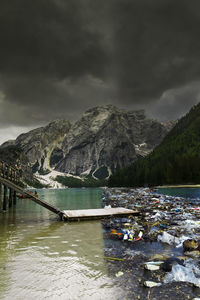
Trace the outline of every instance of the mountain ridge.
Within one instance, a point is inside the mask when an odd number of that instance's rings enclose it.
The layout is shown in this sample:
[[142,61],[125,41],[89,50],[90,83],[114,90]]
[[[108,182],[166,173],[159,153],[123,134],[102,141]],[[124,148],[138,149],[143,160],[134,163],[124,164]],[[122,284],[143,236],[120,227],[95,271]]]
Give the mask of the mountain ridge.
[[119,109],[111,105],[92,108],[85,112],[79,120],[72,125],[69,133],[63,141],[64,157],[56,166],[57,171],[72,173],[74,175],[89,175],[97,178],[107,177],[119,169],[129,164],[137,159],[139,155],[145,155],[151,151],[161,141],[168,131],[165,126],[157,121],[146,118],[144,110],[130,111]]
[[[86,111],[77,121],[72,124],[66,120],[56,120],[43,127],[37,128],[18,136],[15,141],[10,141],[6,142],[0,146],[0,154],[7,152],[8,156],[10,150],[15,148],[20,150],[26,158],[27,164],[33,173],[45,174],[55,169],[56,171],[77,176],[90,176],[99,179],[105,179],[118,170],[128,165],[152,151],[155,146],[159,144],[169,131],[174,124],[173,122],[165,124],[146,117],[144,110],[128,111],[116,107],[112,105],[105,105],[92,108]],[[20,157],[15,156],[14,164],[20,164]]]

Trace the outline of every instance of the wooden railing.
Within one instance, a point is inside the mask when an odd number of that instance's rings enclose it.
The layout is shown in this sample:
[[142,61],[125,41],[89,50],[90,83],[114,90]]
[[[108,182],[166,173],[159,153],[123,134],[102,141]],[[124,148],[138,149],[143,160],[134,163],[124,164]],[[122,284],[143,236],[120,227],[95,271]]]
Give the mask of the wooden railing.
[[19,184],[21,176],[21,170],[18,170],[17,167],[15,168],[2,161],[0,161],[0,210],[6,211],[8,207],[12,207],[12,205],[15,205],[17,201],[17,193],[23,195],[28,198],[40,205],[55,213],[60,216],[61,220],[62,219],[63,213],[60,209],[45,201],[40,199],[34,194],[29,191],[23,189]]
[[4,178],[11,181],[11,182],[18,183],[20,180],[21,174],[20,170],[17,170],[17,168],[14,168],[6,163],[2,161],[0,161],[0,177]]

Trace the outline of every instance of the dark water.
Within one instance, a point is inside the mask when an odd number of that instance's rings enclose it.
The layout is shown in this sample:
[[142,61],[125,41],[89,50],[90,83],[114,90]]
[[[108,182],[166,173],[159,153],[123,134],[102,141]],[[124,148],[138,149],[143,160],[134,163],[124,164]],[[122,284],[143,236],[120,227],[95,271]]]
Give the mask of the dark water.
[[[57,216],[28,199],[20,199],[17,203],[16,207],[11,208],[7,213],[0,213],[0,299],[80,299],[120,299],[121,290],[115,286],[112,280],[109,276],[104,256],[104,244],[102,228],[100,221],[73,223],[65,223],[58,220]],[[48,190],[38,190],[40,197],[49,202],[62,209],[96,208],[101,207],[101,189],[82,189]]]
[[[0,212],[0,299],[64,299],[92,299],[96,300],[105,299],[138,299],[128,297],[121,284],[116,284],[116,265],[121,272],[121,265],[106,261],[104,256],[111,256],[120,257],[121,253],[131,256],[138,252],[150,256],[155,253],[170,255],[172,251],[180,251],[165,244],[144,242],[129,244],[104,238],[105,234],[100,221],[73,223],[63,223],[52,213],[28,199],[19,199],[16,206],[9,209],[6,213]],[[61,209],[73,209],[96,208],[101,207],[101,189],[70,189],[62,190],[44,189],[38,191],[41,198],[53,204]],[[160,189],[158,193],[189,198],[200,198],[200,189],[189,189]],[[136,273],[136,266],[133,266],[127,278],[131,282],[128,288],[133,287],[136,292],[138,287],[137,279],[143,275],[139,269]]]
[[199,200],[200,198],[200,188],[159,188],[158,191],[158,193],[166,195],[174,196],[179,197],[194,199]]

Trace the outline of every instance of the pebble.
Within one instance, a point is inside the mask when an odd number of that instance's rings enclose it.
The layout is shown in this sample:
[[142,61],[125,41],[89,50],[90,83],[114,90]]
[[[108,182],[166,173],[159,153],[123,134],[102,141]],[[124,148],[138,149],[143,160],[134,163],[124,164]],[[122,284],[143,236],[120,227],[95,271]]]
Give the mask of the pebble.
[[155,271],[160,269],[160,266],[159,265],[155,265],[150,263],[146,263],[144,264],[145,268],[146,269],[151,271]]
[[161,286],[161,283],[159,283],[151,281],[145,281],[144,284],[144,286],[149,287],[149,288]]
[[160,269],[160,265],[163,264],[163,261],[150,261],[152,262],[148,262],[144,263],[145,270],[146,269],[151,271],[155,271]]
[[121,271],[117,272],[115,275],[117,278],[122,276],[124,273]]

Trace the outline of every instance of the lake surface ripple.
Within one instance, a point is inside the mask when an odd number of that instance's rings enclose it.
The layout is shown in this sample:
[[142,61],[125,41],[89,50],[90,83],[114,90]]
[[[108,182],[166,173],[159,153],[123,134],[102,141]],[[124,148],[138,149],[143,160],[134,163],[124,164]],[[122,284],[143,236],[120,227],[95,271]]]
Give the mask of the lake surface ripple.
[[[113,279],[109,275],[104,257],[104,244],[102,227],[100,221],[73,223],[65,223],[60,221],[55,215],[28,199],[19,199],[16,206],[10,209],[6,213],[0,212],[0,299],[101,299],[122,299],[122,295],[123,291],[115,285]],[[40,198],[49,202],[62,209],[101,208],[101,189],[81,189],[47,190],[38,190]]]

